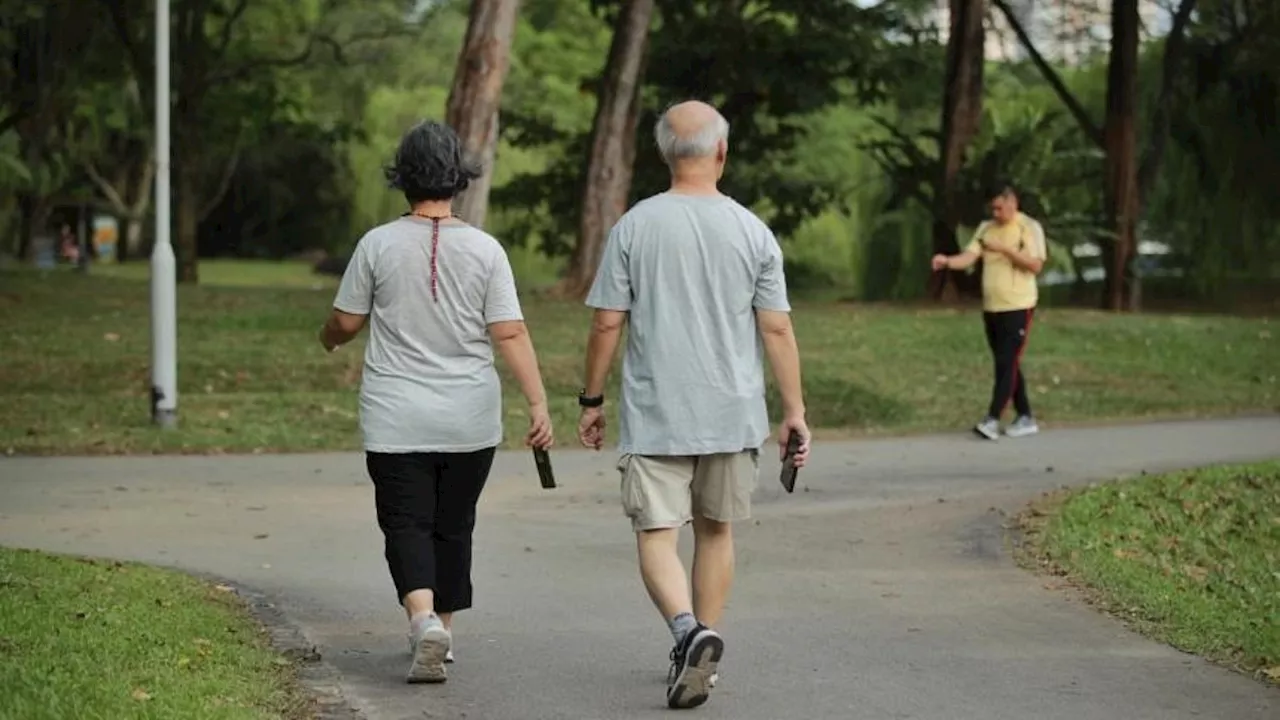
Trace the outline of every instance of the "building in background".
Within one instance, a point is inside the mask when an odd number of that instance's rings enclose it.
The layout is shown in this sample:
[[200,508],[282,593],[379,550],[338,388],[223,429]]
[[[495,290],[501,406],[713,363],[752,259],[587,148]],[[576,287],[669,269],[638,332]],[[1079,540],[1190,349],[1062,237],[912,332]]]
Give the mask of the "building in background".
[[[1051,62],[1077,66],[1099,53],[1107,53],[1110,36],[1110,3],[1099,0],[1008,0],[1020,25],[1026,30],[1039,53]],[[988,2],[987,7],[985,57],[992,61],[1023,61],[1030,58],[1003,13]],[[1139,0],[1139,13],[1146,38],[1159,37],[1167,32],[1171,24],[1170,12],[1161,8],[1158,0]],[[949,25],[949,0],[936,0],[936,7],[930,18],[940,30],[941,39],[945,42]]]

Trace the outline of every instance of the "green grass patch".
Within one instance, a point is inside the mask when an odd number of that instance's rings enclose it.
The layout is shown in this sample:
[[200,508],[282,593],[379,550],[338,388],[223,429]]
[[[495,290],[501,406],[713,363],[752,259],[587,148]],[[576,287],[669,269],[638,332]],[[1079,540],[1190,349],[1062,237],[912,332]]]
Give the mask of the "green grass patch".
[[[160,433],[149,422],[150,345],[148,285],[138,279],[60,272],[0,271],[0,344],[0,450],[26,454],[65,453],[298,451],[359,448],[357,397],[365,336],[330,356],[321,350],[315,336],[331,305],[334,287],[287,264],[238,262],[203,266],[204,285],[179,288],[179,430]],[[1047,309],[1039,313],[1024,363],[1039,418],[1048,423],[1207,415],[1276,410],[1280,406],[1279,353],[1269,318],[1122,316],[1094,312]],[[985,411],[992,369],[977,311],[797,302],[794,315],[801,351],[810,424],[828,434],[902,433],[966,428]],[[590,314],[580,303],[558,302],[527,294],[523,300],[562,444],[572,442]],[[517,442],[528,420],[518,388],[503,368],[507,439]],[[267,288],[263,277],[293,277]],[[615,399],[619,362],[609,392]]]
[[[199,263],[200,284],[213,287],[306,288],[336,288],[338,281],[336,277],[314,273],[310,264],[302,261],[286,260],[277,261],[226,259],[205,259]],[[90,271],[95,277],[142,281],[149,281],[151,274],[149,260],[112,264],[94,264]],[[73,273],[77,271],[69,267],[63,267],[56,272]]]
[[1140,630],[1185,651],[1280,682],[1280,461],[1259,464],[1223,466],[1132,479],[1088,488],[1054,499],[1022,516],[1030,549],[1043,567],[1080,583],[1099,606],[1130,621]]
[[91,560],[0,548],[0,717],[4,720],[159,718],[249,719],[302,717],[305,702],[297,691],[290,663],[271,652],[262,633],[233,595],[182,574],[134,564]]

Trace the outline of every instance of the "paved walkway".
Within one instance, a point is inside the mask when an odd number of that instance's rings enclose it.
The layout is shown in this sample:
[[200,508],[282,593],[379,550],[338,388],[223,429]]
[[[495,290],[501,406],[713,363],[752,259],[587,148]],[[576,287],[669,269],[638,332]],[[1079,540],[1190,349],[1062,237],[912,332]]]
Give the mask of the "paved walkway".
[[[1002,541],[1001,516],[1042,491],[1117,474],[1280,456],[1280,416],[1262,419],[1051,431],[1034,438],[990,444],[955,436],[820,444],[794,495],[785,496],[776,482],[776,461],[764,465],[755,520],[740,531],[738,581],[723,631],[729,644],[719,689],[697,716],[738,720],[826,719],[839,720],[1274,720],[1280,717],[1280,693],[1140,637],[1012,565]],[[410,687],[400,683],[407,659],[402,623],[384,567],[362,460],[358,455],[0,460],[0,544],[137,559],[216,573],[268,592],[300,624],[344,677],[344,690],[369,718],[468,718],[472,720],[541,720],[672,717],[663,702],[669,635],[643,594],[634,565],[632,540],[618,508],[612,456],[562,450],[553,456],[563,488],[542,492],[527,453],[502,454],[481,507],[475,573],[478,607],[459,617],[455,646],[459,659],[446,686]]]

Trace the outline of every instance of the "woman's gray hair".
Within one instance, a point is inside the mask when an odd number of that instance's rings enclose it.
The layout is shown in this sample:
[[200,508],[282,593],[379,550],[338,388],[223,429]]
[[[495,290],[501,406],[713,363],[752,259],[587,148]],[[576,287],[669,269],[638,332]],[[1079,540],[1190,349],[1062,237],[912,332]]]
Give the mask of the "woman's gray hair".
[[676,133],[669,122],[669,112],[664,112],[655,124],[654,135],[660,154],[668,166],[681,159],[714,156],[720,141],[727,141],[729,133],[729,124],[725,118],[717,112],[713,121],[707,123],[691,136],[683,137]]
[[460,138],[452,128],[445,124],[432,121],[423,121],[408,130],[402,138],[393,163],[384,169],[384,174],[390,186],[403,192],[407,200],[412,203],[428,200],[444,200],[452,198],[466,189],[471,181],[479,177],[481,173],[480,166],[466,157]]

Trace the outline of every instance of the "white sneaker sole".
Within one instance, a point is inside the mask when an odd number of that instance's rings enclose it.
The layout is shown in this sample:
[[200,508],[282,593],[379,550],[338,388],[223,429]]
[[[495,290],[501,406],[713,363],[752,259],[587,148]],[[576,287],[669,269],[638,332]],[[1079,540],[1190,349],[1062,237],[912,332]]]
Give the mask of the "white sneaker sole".
[[450,651],[451,636],[443,627],[428,628],[416,645],[411,666],[406,678],[408,683],[444,683],[447,679],[445,666],[446,658]]
[[999,440],[999,431],[990,431],[981,427],[975,426],[972,431],[981,438],[994,441]]
[[1010,428],[1005,430],[1006,437],[1013,438],[1021,438],[1037,434],[1039,430],[1038,426],[1031,428],[1024,428],[1018,429]]
[[682,670],[669,688],[667,697],[669,707],[675,709],[689,709],[698,707],[706,702],[718,678],[717,666],[724,653],[724,641],[717,635],[709,632],[694,641],[689,650],[689,656]]

